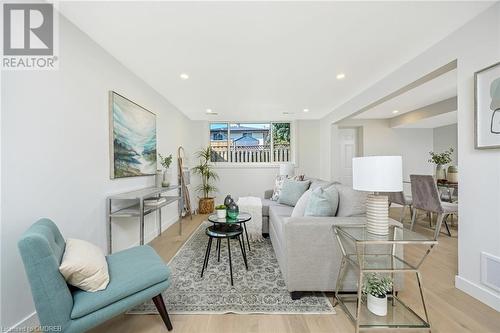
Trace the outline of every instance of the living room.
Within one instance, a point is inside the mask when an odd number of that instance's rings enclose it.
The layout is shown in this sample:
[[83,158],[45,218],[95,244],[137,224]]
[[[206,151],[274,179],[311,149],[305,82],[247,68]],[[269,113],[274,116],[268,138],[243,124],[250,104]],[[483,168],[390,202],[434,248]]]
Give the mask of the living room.
[[[111,2],[32,2],[7,1],[2,4],[4,37],[1,78],[1,296],[0,327],[4,331],[123,332],[275,332],[355,332],[369,328],[448,332],[497,332],[500,325],[500,210],[500,163],[498,125],[500,62],[500,4],[494,1],[406,2]],[[394,248],[389,254],[405,272],[373,272],[351,256],[359,249],[369,251],[379,241]],[[70,280],[70,260],[100,264],[98,288]],[[369,285],[387,289],[383,294],[385,314],[377,314]],[[364,238],[353,228],[376,228],[380,222],[394,233]],[[433,184],[423,188],[415,182],[428,180]],[[82,275],[91,268],[79,266]],[[392,194],[401,194],[403,203]]]

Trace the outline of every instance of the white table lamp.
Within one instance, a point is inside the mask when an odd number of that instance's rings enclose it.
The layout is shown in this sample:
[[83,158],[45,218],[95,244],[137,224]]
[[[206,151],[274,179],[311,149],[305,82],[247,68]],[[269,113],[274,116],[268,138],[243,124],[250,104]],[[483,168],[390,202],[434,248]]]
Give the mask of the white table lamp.
[[377,195],[378,192],[399,192],[403,190],[402,169],[402,156],[371,156],[365,157],[353,158],[353,189],[361,191],[375,192],[372,194],[368,195],[366,216],[367,224],[367,231],[377,235],[388,235],[389,231],[388,213],[389,209],[388,201],[388,197],[383,195]]
[[295,171],[295,167],[294,163],[281,163],[279,169],[279,175],[282,176],[294,176]]

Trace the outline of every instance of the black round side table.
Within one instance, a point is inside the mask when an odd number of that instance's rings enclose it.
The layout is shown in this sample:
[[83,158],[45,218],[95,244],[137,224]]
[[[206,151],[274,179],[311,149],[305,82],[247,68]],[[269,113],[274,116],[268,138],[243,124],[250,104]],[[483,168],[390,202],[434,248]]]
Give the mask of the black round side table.
[[[250,221],[252,218],[251,214],[244,212],[240,212],[237,218],[233,219],[227,218],[229,217],[219,218],[218,219],[217,214],[212,214],[208,216],[208,221],[215,224],[226,225],[230,225],[239,224],[240,227],[243,227],[249,251],[251,251],[249,239],[246,226],[246,222]],[[243,237],[242,238],[243,246],[245,245],[245,241]]]
[[245,264],[246,270],[248,270],[248,266],[245,249],[242,243],[243,235],[243,229],[240,225],[236,224],[228,225],[230,224],[215,224],[212,226],[206,228],[206,233],[209,238],[205,255],[204,260],[203,267],[201,273],[201,277],[203,277],[204,272],[208,265],[211,248],[213,238],[217,239],[217,251],[218,261],[220,261],[220,253],[221,239],[227,239],[227,243],[230,269],[231,285],[233,285],[233,277],[231,256],[230,239],[234,239],[237,238],[239,242],[240,248]]

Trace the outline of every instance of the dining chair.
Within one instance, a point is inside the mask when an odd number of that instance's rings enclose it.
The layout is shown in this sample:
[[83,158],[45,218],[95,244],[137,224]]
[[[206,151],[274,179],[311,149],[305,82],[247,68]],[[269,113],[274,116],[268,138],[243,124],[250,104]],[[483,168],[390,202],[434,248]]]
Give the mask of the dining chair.
[[440,232],[441,227],[444,222],[448,235],[451,236],[451,232],[447,223],[447,219],[449,215],[458,213],[458,205],[455,203],[443,202],[440,198],[440,194],[433,176],[429,175],[410,175],[413,204],[413,210],[411,226],[411,230],[413,230],[417,214],[417,210],[423,210],[428,212],[437,214],[437,219],[434,236],[434,239],[437,239]]
[[402,207],[400,218],[400,222],[403,223],[404,217],[406,212],[406,208],[409,207],[411,216],[413,213],[412,203],[412,199],[410,196],[406,196],[403,191],[399,191],[401,192],[389,192],[379,193],[386,196],[388,196],[389,204],[389,205],[393,204],[393,203],[401,205]]

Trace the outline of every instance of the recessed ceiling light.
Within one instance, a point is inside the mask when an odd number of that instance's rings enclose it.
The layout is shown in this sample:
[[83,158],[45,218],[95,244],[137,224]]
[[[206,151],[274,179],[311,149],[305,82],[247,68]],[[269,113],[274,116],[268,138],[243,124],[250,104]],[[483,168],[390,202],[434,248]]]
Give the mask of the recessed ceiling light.
[[337,74],[336,78],[338,79],[336,80],[341,80],[345,78],[345,74],[343,73],[339,73],[340,74]]
[[307,113],[308,111],[309,113],[309,109],[303,109],[303,112]]
[[397,110],[393,110],[392,113],[395,114],[399,113],[399,111]]
[[206,113],[211,114],[209,113],[213,113],[214,112],[210,109],[206,109]]
[[185,73],[181,73],[180,76],[180,77],[182,80],[186,80],[189,79],[189,75]]

